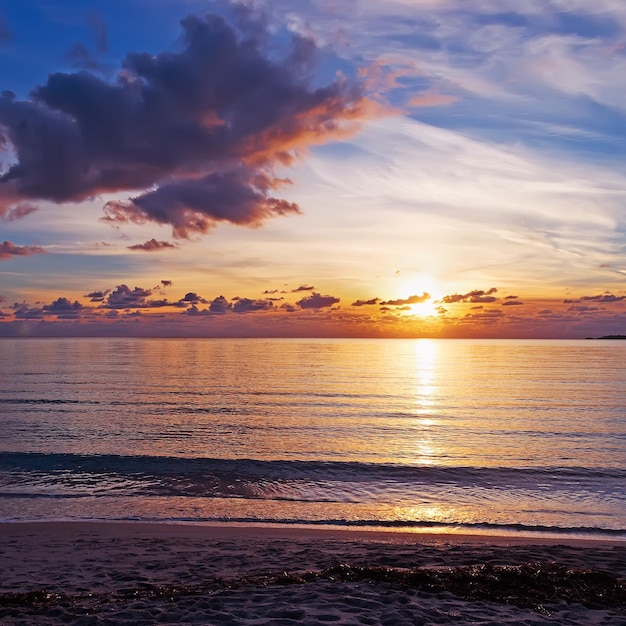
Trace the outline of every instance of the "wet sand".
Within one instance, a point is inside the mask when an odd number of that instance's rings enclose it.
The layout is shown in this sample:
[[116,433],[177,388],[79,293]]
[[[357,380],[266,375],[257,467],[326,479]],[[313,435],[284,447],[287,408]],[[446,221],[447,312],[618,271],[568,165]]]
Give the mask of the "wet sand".
[[0,624],[338,624],[555,624],[626,625],[626,544],[617,542],[467,535],[454,535],[252,526],[92,522],[1,523],[0,528]]

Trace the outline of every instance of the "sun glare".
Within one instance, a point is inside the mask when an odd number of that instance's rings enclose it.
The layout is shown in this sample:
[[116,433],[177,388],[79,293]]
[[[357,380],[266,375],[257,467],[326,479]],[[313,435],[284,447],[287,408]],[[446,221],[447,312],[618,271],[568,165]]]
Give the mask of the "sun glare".
[[403,291],[409,295],[418,295],[427,294],[430,296],[422,302],[415,303],[409,305],[406,311],[407,314],[421,317],[438,316],[438,306],[435,302],[442,297],[442,291],[440,286],[434,278],[428,274],[421,274],[406,282],[402,286]]
[[417,315],[421,317],[426,317],[430,316],[437,315],[437,305],[435,305],[432,298],[428,300],[421,303],[410,305],[410,315]]

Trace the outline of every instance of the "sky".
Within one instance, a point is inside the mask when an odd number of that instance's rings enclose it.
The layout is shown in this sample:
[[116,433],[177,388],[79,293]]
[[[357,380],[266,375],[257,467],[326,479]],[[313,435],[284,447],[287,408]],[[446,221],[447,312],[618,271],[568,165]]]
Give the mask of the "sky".
[[0,0],[0,336],[310,337],[583,338],[626,333],[626,2],[614,0],[263,0],[242,3],[199,0]]

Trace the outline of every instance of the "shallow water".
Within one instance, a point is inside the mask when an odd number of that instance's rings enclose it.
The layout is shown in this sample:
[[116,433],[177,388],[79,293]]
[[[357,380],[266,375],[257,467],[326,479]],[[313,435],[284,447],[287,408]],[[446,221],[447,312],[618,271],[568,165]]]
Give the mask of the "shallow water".
[[626,537],[626,341],[322,340],[9,339],[0,341],[0,518],[5,519],[182,519],[430,527],[603,534]]

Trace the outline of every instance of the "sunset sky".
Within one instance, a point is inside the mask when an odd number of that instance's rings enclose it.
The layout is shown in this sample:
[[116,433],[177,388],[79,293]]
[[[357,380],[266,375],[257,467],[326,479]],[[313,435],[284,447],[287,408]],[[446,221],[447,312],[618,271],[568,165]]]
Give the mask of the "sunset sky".
[[582,337],[626,333],[626,5],[623,0],[263,0],[241,4],[197,0],[0,0],[0,336],[91,335],[143,336],[480,337]]

